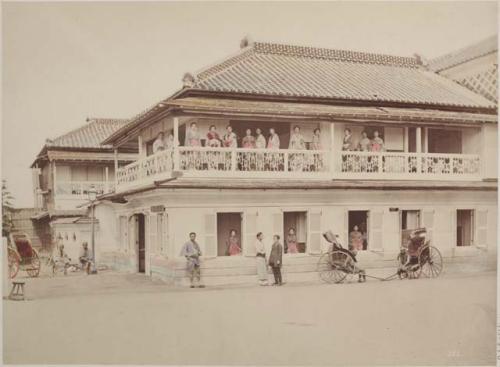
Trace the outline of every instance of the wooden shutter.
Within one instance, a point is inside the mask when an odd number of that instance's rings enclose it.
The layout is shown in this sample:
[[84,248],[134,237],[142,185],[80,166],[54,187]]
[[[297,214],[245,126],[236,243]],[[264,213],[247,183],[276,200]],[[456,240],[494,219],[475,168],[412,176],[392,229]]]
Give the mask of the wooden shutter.
[[217,251],[216,228],[217,228],[216,221],[216,214],[205,214],[205,242],[204,251],[203,255],[207,257],[217,257]]
[[476,229],[475,231],[474,246],[487,247],[487,222],[488,210],[474,210],[475,220],[475,227]]
[[125,216],[120,216],[119,219],[119,236],[118,240],[119,242],[119,246],[118,246],[120,250],[125,250],[128,246],[128,228],[127,217]]
[[279,235],[282,245],[284,240],[283,235],[283,214],[284,213],[280,212],[278,213],[274,213],[273,216],[273,232],[269,239],[271,242],[274,235]]
[[383,210],[373,210],[368,213],[369,217],[369,225],[370,227],[368,235],[368,249],[376,251],[383,251]]
[[309,212],[309,225],[308,234],[309,232],[308,238],[307,249],[310,254],[317,254],[321,253],[321,237],[322,239],[321,232],[321,211],[316,211]]
[[434,217],[434,210],[423,210],[422,221],[423,227],[425,227],[427,231],[427,235],[428,239],[432,241],[433,237]]
[[134,215],[129,218],[128,225],[128,247],[126,250],[130,252],[135,252],[136,250],[136,233],[137,217]]
[[244,220],[244,233],[245,233],[242,244],[243,248],[243,253],[247,256],[255,256],[256,252],[255,245],[257,230],[257,213],[253,212],[246,212]]
[[149,244],[148,249],[150,254],[157,253],[159,248],[157,241],[158,237],[157,236],[158,227],[157,226],[157,214],[151,214],[148,216],[149,220],[149,226],[148,230],[149,234]]

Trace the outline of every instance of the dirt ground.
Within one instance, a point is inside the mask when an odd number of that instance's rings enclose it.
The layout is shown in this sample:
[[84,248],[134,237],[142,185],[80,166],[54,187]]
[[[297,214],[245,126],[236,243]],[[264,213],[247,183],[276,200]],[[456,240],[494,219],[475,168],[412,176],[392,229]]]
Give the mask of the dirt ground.
[[496,273],[483,273],[471,275],[448,274],[440,278],[383,282],[371,280],[364,284],[353,283],[338,285],[328,285],[319,283],[301,284],[287,284],[282,287],[219,287],[200,289],[173,289],[142,276],[104,272],[93,277],[81,274],[28,280],[27,291],[30,301],[3,301],[4,317],[4,364],[82,364],[275,365],[495,365],[496,307]]

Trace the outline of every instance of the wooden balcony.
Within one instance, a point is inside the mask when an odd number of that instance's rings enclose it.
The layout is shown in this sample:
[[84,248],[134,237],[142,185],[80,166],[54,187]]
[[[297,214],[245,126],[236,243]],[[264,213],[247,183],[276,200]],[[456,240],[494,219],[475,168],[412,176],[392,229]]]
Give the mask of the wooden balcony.
[[334,151],[296,150],[283,149],[277,150],[262,149],[187,147],[179,147],[175,149],[158,152],[119,169],[117,173],[117,192],[127,189],[140,187],[164,179],[171,177],[173,171],[181,171],[184,177],[201,178],[263,178],[314,179],[359,179],[368,180],[372,179],[405,180],[481,180],[481,161],[479,155],[420,153],[369,152],[347,151],[342,152]]

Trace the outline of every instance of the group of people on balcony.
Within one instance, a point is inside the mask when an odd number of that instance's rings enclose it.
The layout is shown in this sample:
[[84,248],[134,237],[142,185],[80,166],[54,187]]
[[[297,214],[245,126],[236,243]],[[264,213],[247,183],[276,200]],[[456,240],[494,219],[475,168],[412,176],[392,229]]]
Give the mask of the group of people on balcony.
[[[245,133],[245,135],[241,140],[241,147],[248,149],[271,149],[273,150],[280,149],[280,138],[273,127],[269,129],[269,136],[266,138],[260,128],[255,128],[255,137],[253,134],[252,129],[248,128]],[[226,126],[226,132],[221,138],[215,125],[211,125],[206,135],[205,143],[205,147],[210,147],[217,148],[221,147],[230,148],[238,148],[238,137],[233,130],[231,125]],[[202,147],[202,137],[195,122],[193,122],[187,130],[185,137],[184,146],[191,147]],[[291,135],[289,143],[289,149],[298,150],[307,150],[306,140],[300,131],[300,126],[295,126]],[[174,136],[170,133],[166,140],[163,132],[161,132],[153,143],[152,149],[154,153],[164,150],[170,149],[174,147]],[[320,128],[315,128],[309,147],[310,150],[322,150],[320,134]]]
[[344,131],[344,134],[342,148],[343,151],[352,151],[375,152],[380,152],[385,151],[384,140],[380,136],[379,131],[375,130],[373,133],[373,138],[369,139],[367,131],[362,131],[361,137],[358,141],[358,145],[354,144],[352,133],[350,129],[346,128]]

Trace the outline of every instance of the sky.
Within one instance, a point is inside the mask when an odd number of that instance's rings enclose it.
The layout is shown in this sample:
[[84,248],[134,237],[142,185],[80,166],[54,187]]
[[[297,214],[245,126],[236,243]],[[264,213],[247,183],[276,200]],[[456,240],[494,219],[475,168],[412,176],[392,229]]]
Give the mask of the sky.
[[416,53],[432,58],[479,41],[497,32],[497,2],[465,2],[197,2],[20,2],[2,2],[2,177],[7,180],[17,207],[33,207],[31,165],[47,138],[53,138],[85,124],[86,117],[129,118],[180,89],[182,76],[187,72],[194,72],[238,51],[241,39],[248,34],[253,40],[411,56]]

